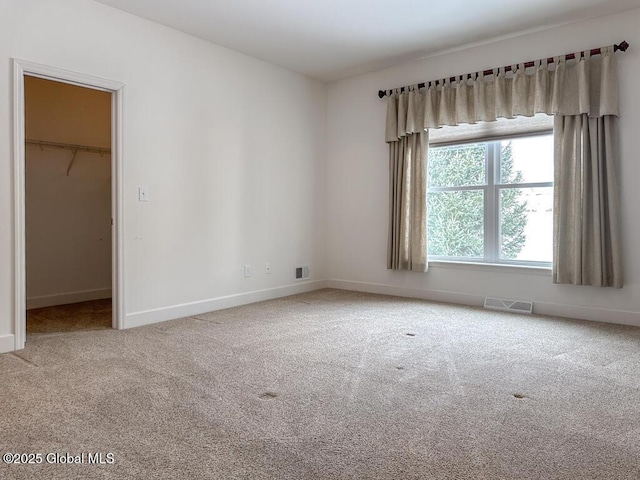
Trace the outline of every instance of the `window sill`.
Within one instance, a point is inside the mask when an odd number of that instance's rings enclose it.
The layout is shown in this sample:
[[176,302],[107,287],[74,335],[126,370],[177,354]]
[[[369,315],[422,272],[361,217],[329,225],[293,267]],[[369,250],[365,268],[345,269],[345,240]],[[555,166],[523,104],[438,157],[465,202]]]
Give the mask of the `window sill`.
[[553,268],[544,266],[517,265],[499,264],[472,262],[441,260],[435,260],[433,261],[428,261],[429,268],[436,268],[453,269],[487,271],[496,271],[520,274],[530,274],[544,276],[550,276]]

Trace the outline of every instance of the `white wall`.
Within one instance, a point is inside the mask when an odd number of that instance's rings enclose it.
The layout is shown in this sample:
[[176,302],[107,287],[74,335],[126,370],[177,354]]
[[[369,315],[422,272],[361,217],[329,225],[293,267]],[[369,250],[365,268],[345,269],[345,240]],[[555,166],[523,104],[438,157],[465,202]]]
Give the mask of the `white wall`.
[[[637,93],[640,64],[640,9],[442,55],[388,69],[335,82],[328,86],[328,249],[330,286],[454,301],[479,305],[486,295],[534,300],[536,312],[640,325],[640,250],[636,247],[640,234],[640,217],[636,211],[640,201],[640,163],[637,156],[640,151],[640,97]],[[388,148],[384,141],[386,101],[377,98],[378,89],[392,88],[421,82],[620,42],[625,39],[632,45],[626,53],[618,54],[621,103],[620,135],[622,148],[620,170],[623,235],[626,281],[622,290],[552,285],[550,272],[533,273],[506,267],[499,268],[472,266],[434,266],[424,274],[392,271],[386,269],[388,206]]]
[[[326,88],[322,83],[88,0],[0,0],[0,116],[0,314],[0,351],[7,349],[13,332],[12,208],[11,57],[124,82],[124,262],[126,326],[161,320],[263,296],[290,293],[306,286],[293,282],[293,266],[302,262],[310,264],[312,281],[326,278],[325,232]],[[149,186],[150,202],[137,203],[137,185]],[[242,264],[253,264],[254,275],[243,279]],[[272,275],[263,274],[264,262],[271,262]],[[271,292],[228,298],[267,289]]]
[[[73,151],[28,145],[25,150],[26,238],[27,308],[34,308],[111,297],[111,155],[78,151],[68,176],[67,170],[73,157]],[[107,148],[111,146],[111,93],[32,77],[25,77],[25,130],[27,139]]]

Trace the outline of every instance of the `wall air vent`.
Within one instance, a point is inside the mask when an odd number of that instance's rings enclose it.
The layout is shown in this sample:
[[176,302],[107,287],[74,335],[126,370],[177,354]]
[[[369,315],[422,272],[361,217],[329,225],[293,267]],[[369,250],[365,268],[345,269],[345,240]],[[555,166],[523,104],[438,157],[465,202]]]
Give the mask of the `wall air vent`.
[[506,311],[518,313],[532,314],[533,303],[529,301],[521,301],[489,297],[485,297],[484,308],[489,309]]
[[308,265],[302,265],[304,266],[299,266],[295,267],[295,280],[305,280],[310,278],[310,269]]

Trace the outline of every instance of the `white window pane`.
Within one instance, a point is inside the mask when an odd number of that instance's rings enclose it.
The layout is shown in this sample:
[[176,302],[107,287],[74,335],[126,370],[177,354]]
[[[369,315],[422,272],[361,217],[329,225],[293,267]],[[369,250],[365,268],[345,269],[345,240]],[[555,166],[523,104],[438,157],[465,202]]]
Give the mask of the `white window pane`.
[[553,187],[539,187],[537,188],[504,188],[500,190],[500,259],[507,260],[545,262],[552,262],[553,236]]
[[467,258],[482,258],[484,254],[484,190],[468,190],[464,191],[430,192],[428,196],[428,255]]
[[429,148],[428,159],[428,187],[451,187],[484,185],[486,181],[486,158],[487,144],[477,143],[457,146],[435,147]]
[[554,173],[553,158],[553,135],[525,137],[501,142],[500,184],[552,182]]

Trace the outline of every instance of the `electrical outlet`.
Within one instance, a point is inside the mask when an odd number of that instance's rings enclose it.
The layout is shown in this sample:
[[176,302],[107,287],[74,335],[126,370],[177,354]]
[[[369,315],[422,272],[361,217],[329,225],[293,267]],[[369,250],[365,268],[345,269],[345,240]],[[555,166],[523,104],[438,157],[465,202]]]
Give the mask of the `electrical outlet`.
[[271,267],[270,263],[266,263],[265,266],[265,274],[270,274],[271,272]]
[[251,266],[249,265],[244,265],[244,277],[250,277],[251,275]]

